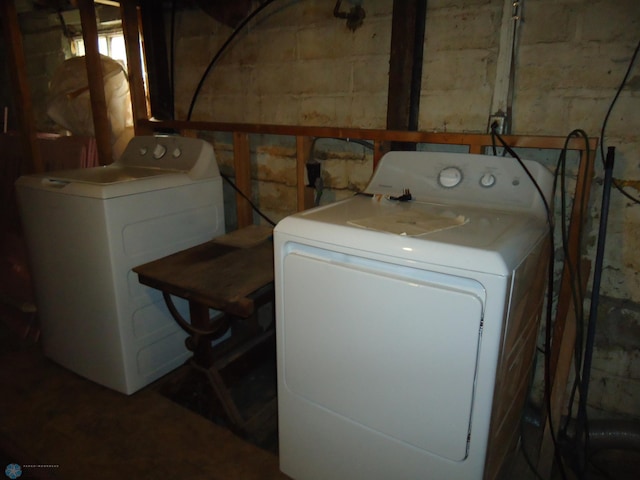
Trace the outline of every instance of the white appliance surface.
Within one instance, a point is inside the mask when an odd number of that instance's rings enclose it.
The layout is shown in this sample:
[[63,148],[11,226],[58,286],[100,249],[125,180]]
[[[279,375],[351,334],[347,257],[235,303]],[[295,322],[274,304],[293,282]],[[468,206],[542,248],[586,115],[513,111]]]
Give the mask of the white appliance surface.
[[[509,158],[447,153],[390,152],[383,157],[365,193],[337,203],[293,215],[281,221],[274,230],[280,457],[281,470],[296,480],[327,479],[479,479],[483,479],[490,428],[500,432],[514,408],[501,406],[501,417],[492,425],[492,408],[501,395],[493,393],[500,370],[529,363],[524,345],[538,316],[521,323],[527,281],[532,280],[548,230],[545,208],[538,190],[519,164]],[[524,163],[548,196],[552,183],[551,173],[535,162]],[[408,189],[414,199],[406,203],[391,199]]]
[[[104,167],[62,171],[19,177],[16,185],[34,282],[44,353],[56,362],[89,379],[125,394],[131,394],[182,364],[190,355],[183,344],[187,334],[179,328],[164,305],[160,292],[141,285],[131,269],[136,266],[209,240],[224,233],[224,213],[221,179],[212,146],[203,140],[171,136],[140,136],[132,139],[118,161]],[[186,302],[177,299],[176,304],[183,315],[189,311]]]

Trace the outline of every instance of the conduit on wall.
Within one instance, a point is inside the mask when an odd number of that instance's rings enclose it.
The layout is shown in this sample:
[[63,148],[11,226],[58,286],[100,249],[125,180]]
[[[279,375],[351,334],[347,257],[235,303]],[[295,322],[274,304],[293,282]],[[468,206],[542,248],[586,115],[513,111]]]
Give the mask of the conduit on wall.
[[515,61],[517,49],[518,26],[522,19],[523,0],[504,0],[503,13],[500,34],[500,40],[492,103],[488,123],[488,131],[491,131],[491,126],[494,121],[498,122],[498,134],[510,134],[512,123],[512,104],[515,75]]

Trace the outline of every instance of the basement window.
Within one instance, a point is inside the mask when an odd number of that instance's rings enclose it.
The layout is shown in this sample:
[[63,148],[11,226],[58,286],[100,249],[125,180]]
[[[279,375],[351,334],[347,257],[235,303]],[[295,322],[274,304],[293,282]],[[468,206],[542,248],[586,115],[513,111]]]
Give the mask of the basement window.
[[[123,32],[113,32],[111,33],[102,33],[98,35],[98,47],[100,54],[107,56],[115,60],[120,61],[126,66],[127,65],[126,50]],[[72,40],[71,48],[73,56],[85,56],[85,48],[82,36]]]

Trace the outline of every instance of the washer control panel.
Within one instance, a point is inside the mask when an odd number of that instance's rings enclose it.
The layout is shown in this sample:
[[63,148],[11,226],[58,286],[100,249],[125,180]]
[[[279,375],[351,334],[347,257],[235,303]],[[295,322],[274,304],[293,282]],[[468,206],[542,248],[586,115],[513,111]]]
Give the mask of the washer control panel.
[[194,179],[220,175],[214,152],[211,144],[202,139],[167,135],[159,136],[138,136],[132,138],[120,158],[112,165],[120,167],[130,167],[149,168],[186,173]]

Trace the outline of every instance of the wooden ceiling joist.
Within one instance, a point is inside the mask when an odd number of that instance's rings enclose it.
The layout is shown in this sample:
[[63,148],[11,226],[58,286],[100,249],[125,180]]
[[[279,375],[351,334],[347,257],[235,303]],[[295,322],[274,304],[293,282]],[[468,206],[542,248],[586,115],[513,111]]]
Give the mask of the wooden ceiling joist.
[[21,32],[19,26],[16,8],[13,0],[0,1],[0,10],[2,21],[2,28],[10,66],[9,70],[11,79],[16,108],[16,112],[20,126],[22,150],[27,162],[27,172],[44,172],[44,165],[38,143],[35,121],[33,114],[33,106],[27,79],[26,66]]

